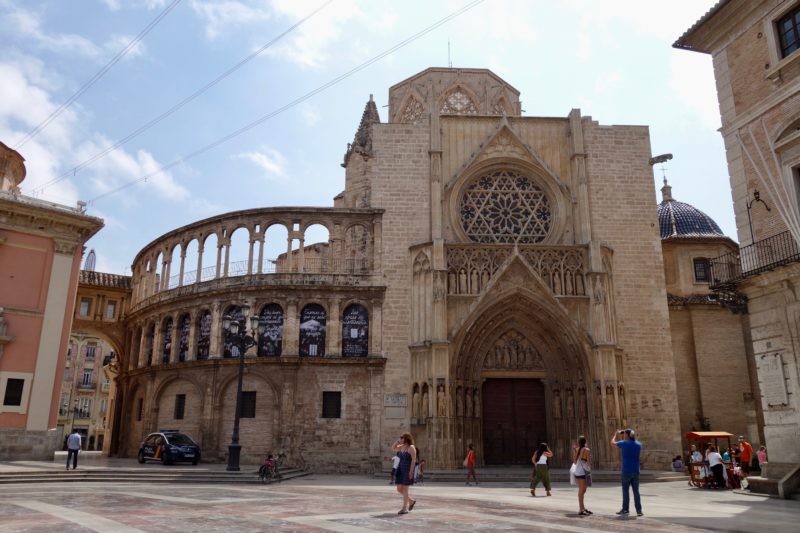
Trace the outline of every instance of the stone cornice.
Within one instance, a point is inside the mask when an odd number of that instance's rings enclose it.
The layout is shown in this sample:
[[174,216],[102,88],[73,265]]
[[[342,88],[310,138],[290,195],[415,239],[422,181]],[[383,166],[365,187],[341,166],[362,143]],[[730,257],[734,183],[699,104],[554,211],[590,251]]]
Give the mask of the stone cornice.
[[0,229],[20,231],[57,239],[56,249],[62,253],[72,253],[64,251],[83,243],[100,230],[104,224],[102,219],[86,215],[75,209],[70,208],[0,191]]

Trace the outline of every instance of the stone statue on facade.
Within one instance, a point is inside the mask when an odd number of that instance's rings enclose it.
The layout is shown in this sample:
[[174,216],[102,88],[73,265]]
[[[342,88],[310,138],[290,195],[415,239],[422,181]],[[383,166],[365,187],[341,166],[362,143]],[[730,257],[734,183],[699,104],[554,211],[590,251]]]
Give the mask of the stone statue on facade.
[[446,416],[446,405],[445,390],[444,385],[439,385],[437,389],[437,416]]
[[472,392],[468,389],[466,389],[465,400],[465,415],[467,418],[471,418],[473,413],[472,414],[473,409]]
[[412,398],[412,417],[417,418],[420,416],[420,399],[419,388],[415,387]]
[[424,419],[429,417],[429,404],[428,387],[426,383],[423,387],[422,398],[421,411],[421,415]]

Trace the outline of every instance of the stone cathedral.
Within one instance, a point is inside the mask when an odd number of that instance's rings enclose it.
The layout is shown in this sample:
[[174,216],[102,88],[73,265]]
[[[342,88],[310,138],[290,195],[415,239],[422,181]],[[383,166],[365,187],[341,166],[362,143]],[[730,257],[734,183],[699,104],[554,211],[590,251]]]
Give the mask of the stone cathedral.
[[[168,232],[145,247],[134,260],[124,334],[114,343],[122,355],[112,452],[134,457],[143,435],[162,427],[176,427],[196,437],[204,449],[204,460],[225,460],[233,417],[238,363],[221,327],[224,315],[243,320],[257,314],[266,331],[246,354],[241,435],[243,461],[256,460],[268,451],[287,453],[288,460],[320,471],[380,469],[397,435],[410,429],[430,468],[459,467],[468,443],[475,443],[480,464],[527,464],[537,443],[549,442],[559,466],[571,462],[570,450],[579,435],[586,435],[599,466],[612,469],[619,459],[606,443],[615,428],[634,426],[645,443],[644,466],[662,469],[681,448],[678,397],[662,251],[655,201],[648,127],[603,125],[573,108],[563,117],[522,117],[519,91],[486,69],[429,68],[391,87],[385,122],[371,96],[344,158],[345,186],[330,208],[260,208],[218,215]],[[328,230],[328,242],[306,245],[305,230],[316,223]],[[236,233],[244,233],[247,261],[230,260]],[[277,226],[284,253],[268,258],[266,250]]]

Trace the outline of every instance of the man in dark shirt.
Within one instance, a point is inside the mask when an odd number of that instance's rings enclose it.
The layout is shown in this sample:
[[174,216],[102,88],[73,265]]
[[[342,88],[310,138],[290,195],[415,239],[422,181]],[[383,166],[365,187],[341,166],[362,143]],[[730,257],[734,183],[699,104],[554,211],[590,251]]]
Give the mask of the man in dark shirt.
[[[622,509],[616,514],[624,516],[629,515],[629,507],[630,501],[629,488],[633,488],[635,510],[636,509],[637,516],[643,516],[639,487],[641,443],[635,440],[635,433],[633,429],[627,429],[623,430],[617,430],[610,440],[612,446],[620,449],[622,457],[621,478],[622,492],[623,496]],[[617,440],[618,436],[621,440]]]

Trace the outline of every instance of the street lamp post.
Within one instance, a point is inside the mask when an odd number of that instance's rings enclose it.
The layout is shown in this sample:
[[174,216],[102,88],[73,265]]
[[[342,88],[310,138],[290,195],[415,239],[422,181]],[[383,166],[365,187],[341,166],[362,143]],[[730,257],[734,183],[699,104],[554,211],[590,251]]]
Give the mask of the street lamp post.
[[72,417],[72,421],[71,425],[70,432],[74,432],[74,427],[75,415],[78,409],[79,401],[80,400],[76,399],[74,401]]
[[234,424],[231,443],[229,447],[229,453],[227,471],[239,471],[239,461],[242,447],[239,443],[239,432],[245,352],[251,347],[257,344],[257,336],[263,333],[264,327],[257,316],[250,316],[250,334],[247,333],[247,322],[250,310],[248,305],[241,308],[245,321],[244,325],[229,315],[223,316],[223,326],[226,342],[237,348],[239,355],[239,365]]

